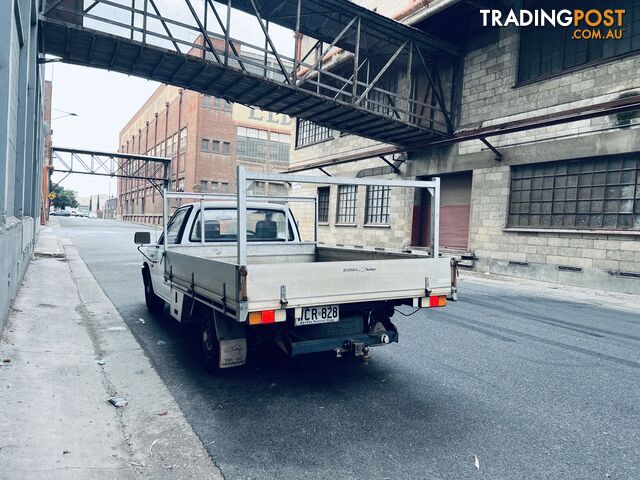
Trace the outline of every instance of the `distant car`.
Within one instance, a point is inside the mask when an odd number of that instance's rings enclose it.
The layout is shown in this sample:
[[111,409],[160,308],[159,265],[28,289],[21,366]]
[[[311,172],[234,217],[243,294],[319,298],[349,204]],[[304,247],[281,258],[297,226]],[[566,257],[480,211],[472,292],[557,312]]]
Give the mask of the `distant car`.
[[51,212],[51,215],[56,216],[63,216],[67,217],[72,215],[71,214],[69,211],[65,210],[53,210],[55,211]]
[[97,216],[95,212],[91,212],[88,214],[88,218],[93,219],[97,218]]

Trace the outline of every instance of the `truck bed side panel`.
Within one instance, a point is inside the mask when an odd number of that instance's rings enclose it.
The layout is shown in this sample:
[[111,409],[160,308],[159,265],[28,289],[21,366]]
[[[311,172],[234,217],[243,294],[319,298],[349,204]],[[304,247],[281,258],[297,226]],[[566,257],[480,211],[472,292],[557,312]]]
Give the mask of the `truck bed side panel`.
[[171,282],[184,290],[190,290],[194,286],[193,290],[196,294],[220,304],[226,303],[226,307],[236,311],[238,304],[238,279],[237,266],[231,263],[203,258],[174,251],[168,249],[166,253],[165,276],[171,278]]
[[288,308],[303,306],[410,298],[424,296],[427,283],[434,294],[449,295],[451,288],[451,267],[449,258],[434,259],[430,258],[420,259],[402,259],[307,263],[291,264],[249,265],[247,279],[248,310],[279,309],[281,286],[285,286],[285,293]]

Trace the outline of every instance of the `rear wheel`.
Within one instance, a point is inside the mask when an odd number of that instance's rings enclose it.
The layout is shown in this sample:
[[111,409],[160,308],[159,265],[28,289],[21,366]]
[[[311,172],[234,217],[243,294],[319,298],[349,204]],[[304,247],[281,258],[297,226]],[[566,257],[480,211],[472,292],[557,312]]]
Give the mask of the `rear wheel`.
[[205,368],[211,372],[216,372],[219,368],[220,347],[213,313],[211,310],[203,312],[199,324],[199,331],[202,360]]
[[154,293],[153,286],[151,280],[150,275],[147,269],[144,269],[143,272],[144,292],[145,296],[145,302],[149,312],[156,314],[162,312],[165,305],[165,301]]

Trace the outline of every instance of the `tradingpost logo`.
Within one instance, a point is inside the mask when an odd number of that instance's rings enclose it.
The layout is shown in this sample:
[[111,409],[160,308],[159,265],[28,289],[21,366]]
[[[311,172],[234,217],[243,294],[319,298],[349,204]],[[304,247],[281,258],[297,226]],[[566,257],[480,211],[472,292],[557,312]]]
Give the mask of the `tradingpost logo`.
[[480,9],[483,26],[500,27],[514,26],[523,27],[542,27],[547,26],[573,28],[572,38],[577,40],[582,39],[621,39],[624,33],[623,20],[625,13],[625,9],[592,9],[586,10],[576,9],[548,10],[544,9],[526,10],[510,10],[506,13],[496,9]]

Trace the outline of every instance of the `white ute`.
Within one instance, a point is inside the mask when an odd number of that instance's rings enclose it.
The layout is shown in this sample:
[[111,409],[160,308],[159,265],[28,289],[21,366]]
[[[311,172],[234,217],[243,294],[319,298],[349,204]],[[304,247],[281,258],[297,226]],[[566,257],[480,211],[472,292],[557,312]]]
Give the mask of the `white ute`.
[[[391,319],[397,306],[408,305],[418,308],[440,307],[446,305],[446,297],[456,297],[456,264],[451,258],[439,256],[438,249],[439,180],[413,181],[305,176],[282,174],[246,173],[243,167],[238,167],[237,195],[164,192],[164,231],[158,242],[151,245],[149,232],[137,232],[135,240],[143,257],[142,273],[145,289],[145,300],[150,311],[158,313],[168,304],[171,316],[180,322],[197,322],[204,365],[210,369],[238,366],[246,362],[248,343],[276,342],[289,356],[332,350],[339,356],[348,353],[366,357],[370,347],[398,342],[398,332]],[[306,201],[314,204],[317,218],[317,199],[312,197],[287,197],[247,196],[246,189],[250,180],[338,185],[376,185],[407,188],[427,188],[432,195],[432,252],[393,249],[320,245],[317,241],[317,220],[314,243],[301,241],[298,227],[286,202]],[[168,220],[169,203],[178,199],[190,199],[197,201],[179,206]]]

